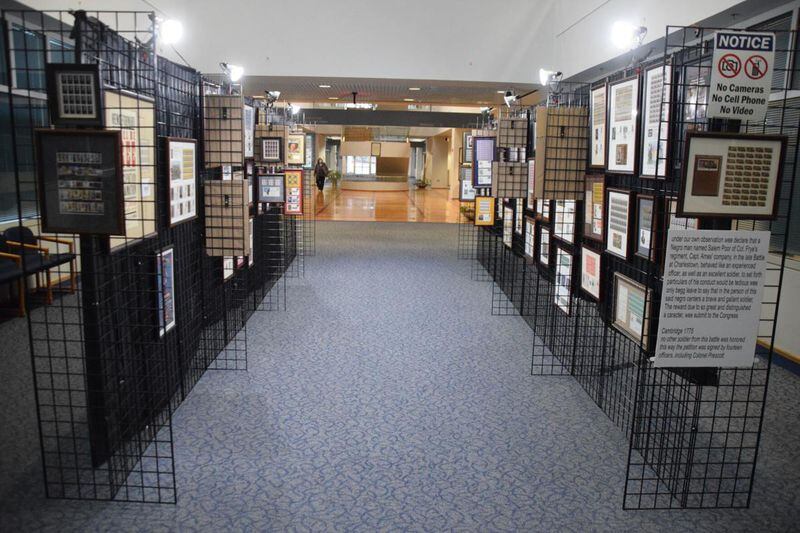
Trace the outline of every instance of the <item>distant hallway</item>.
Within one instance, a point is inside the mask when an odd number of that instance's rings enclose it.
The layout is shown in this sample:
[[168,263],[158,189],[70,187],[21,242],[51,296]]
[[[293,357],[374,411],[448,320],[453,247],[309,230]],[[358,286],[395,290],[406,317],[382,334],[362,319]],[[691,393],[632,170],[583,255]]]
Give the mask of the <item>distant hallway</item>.
[[316,193],[317,220],[398,222],[439,222],[458,223],[459,201],[449,199],[449,191],[445,189],[432,189],[396,192],[386,191],[361,191],[333,189],[328,187],[323,194]]

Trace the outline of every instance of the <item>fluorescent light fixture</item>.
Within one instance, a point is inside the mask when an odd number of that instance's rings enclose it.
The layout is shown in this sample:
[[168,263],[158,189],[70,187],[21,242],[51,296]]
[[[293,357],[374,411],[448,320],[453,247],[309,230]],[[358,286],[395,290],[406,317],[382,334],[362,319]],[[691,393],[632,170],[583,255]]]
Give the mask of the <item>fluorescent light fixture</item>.
[[499,94],[505,94],[506,91],[504,90],[497,90],[496,92]]
[[327,98],[330,100],[339,100],[339,97],[332,96]]
[[408,142],[424,142],[427,140],[424,138],[408,138]]
[[409,87],[408,91],[420,91],[421,89],[422,88],[416,87]]
[[353,103],[354,102],[349,102],[344,104],[345,108],[350,109],[366,109],[373,110],[377,108],[377,105],[375,104],[363,102]]
[[328,89],[326,88],[331,88],[331,85],[327,84],[322,84],[318,85],[319,88]]
[[615,47],[621,50],[631,50],[640,46],[645,38],[647,32],[647,28],[643,26],[638,26],[626,21],[617,21],[612,25],[611,32],[611,40]]
[[416,101],[412,98],[404,98],[403,100],[406,102],[413,102]]
[[159,27],[159,36],[163,44],[169,45],[173,45],[180,41],[183,35],[183,25],[179,20],[173,19],[169,19],[162,22]]

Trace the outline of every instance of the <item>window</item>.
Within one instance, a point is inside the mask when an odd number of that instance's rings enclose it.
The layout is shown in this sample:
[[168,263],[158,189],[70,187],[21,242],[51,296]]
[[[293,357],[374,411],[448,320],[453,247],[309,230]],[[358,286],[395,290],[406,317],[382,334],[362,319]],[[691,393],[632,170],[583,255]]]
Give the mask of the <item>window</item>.
[[25,29],[17,25],[12,26],[12,49],[15,80],[15,88],[45,91],[45,42],[41,34]]
[[75,59],[74,50],[74,45],[52,38],[48,39],[49,62],[54,63],[73,63]]
[[344,162],[345,174],[356,175],[376,175],[376,170],[377,158],[373,156],[344,156]]
[[776,33],[775,52],[775,67],[773,71],[772,87],[772,91],[783,90],[787,74],[790,43],[790,35],[792,16],[791,11],[784,14],[753,26],[747,29],[754,31],[767,31]]

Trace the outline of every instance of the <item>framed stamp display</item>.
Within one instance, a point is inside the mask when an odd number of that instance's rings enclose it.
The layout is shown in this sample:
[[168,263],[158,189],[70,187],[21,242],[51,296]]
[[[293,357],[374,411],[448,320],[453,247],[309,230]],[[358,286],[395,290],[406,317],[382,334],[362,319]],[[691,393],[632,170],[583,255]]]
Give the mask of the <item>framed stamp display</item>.
[[514,214],[513,210],[509,207],[503,207],[503,244],[507,247],[511,249],[513,241],[513,234]]
[[255,124],[255,120],[256,116],[255,107],[247,104],[245,104],[243,110],[244,143],[243,148],[244,158],[250,158],[254,157],[254,146]]
[[557,246],[556,251],[555,289],[554,302],[558,308],[568,315],[570,314],[570,309],[572,285],[573,259],[572,255],[562,248]]
[[176,323],[175,309],[174,280],[174,247],[167,247],[157,254],[157,268],[156,275],[158,290],[157,289],[158,306],[159,337],[163,337],[166,333],[175,327]]
[[496,141],[494,137],[473,137],[473,185],[477,188],[484,188],[492,186],[493,178],[493,164],[495,157],[495,151]]
[[581,289],[588,295],[596,300],[600,301],[601,277],[601,255],[584,246],[581,251]]
[[462,151],[462,159],[461,163],[467,165],[472,163],[473,159],[473,137],[472,133],[468,132],[463,132]]
[[120,131],[101,130],[62,130],[36,129],[35,135],[36,172],[42,231],[48,233],[76,233],[106,235],[125,235],[124,204],[124,190]]
[[168,165],[167,172],[169,179],[168,191],[169,195],[169,223],[170,227],[197,217],[196,164],[196,141],[192,139],[168,138],[164,139]]
[[687,133],[684,161],[684,172],[678,204],[678,215],[688,217],[708,216],[737,219],[773,219],[777,218],[779,184],[783,168],[783,155],[788,141],[785,136],[701,132],[691,131]]
[[524,254],[529,260],[533,260],[534,256],[535,238],[535,219],[526,215],[525,220],[524,247]]
[[545,222],[550,222],[550,201],[543,199],[537,199],[536,210],[538,216],[540,216],[541,220]]
[[371,145],[371,156],[376,157],[380,157],[381,155],[381,143],[377,142],[372,142]]
[[605,207],[605,183],[604,176],[600,175],[587,175],[585,180],[584,203],[584,236],[593,240],[602,241],[604,236],[603,226]]
[[606,141],[607,101],[607,86],[603,85],[591,90],[590,109],[591,133],[591,149],[590,166],[597,168],[604,168],[606,161]]
[[257,182],[258,188],[257,192],[258,202],[281,203],[285,201],[285,181],[283,175],[273,174],[275,175],[264,175],[258,176]]
[[550,229],[544,226],[540,226],[541,228],[540,234],[539,251],[539,261],[543,266],[549,267],[550,253]]
[[261,139],[261,143],[262,147],[261,156],[262,161],[269,162],[282,162],[283,160],[282,148],[283,140],[281,137],[267,137]]
[[636,198],[637,209],[636,210],[636,238],[635,255],[648,260],[653,260],[654,248],[653,246],[656,220],[655,205],[655,200],[653,196],[639,194]]
[[646,287],[618,273],[614,273],[614,282],[613,326],[646,349],[648,344],[647,332],[649,317],[649,303]]
[[669,119],[672,69],[669,64],[661,64],[646,70],[644,74],[644,95],[642,116],[640,177],[666,178],[668,150],[668,139],[670,126]]
[[536,182],[535,179],[536,175],[535,170],[535,159],[529,159],[527,163],[527,201],[529,209],[534,207],[535,203]]
[[86,126],[100,128],[104,126],[104,118],[101,110],[102,94],[102,87],[99,77],[99,64],[47,63],[45,67],[46,82],[48,97],[48,104],[51,122],[57,127],[63,127]]
[[555,200],[555,218],[553,228],[553,236],[569,243],[574,243],[575,238],[576,212],[576,200]]
[[475,203],[475,226],[492,226],[495,222],[495,198],[490,196],[476,196]]
[[302,170],[287,170],[284,175],[285,179],[285,191],[284,214],[289,215],[303,215],[303,201],[302,184],[303,174]]
[[[465,202],[474,201],[476,196],[476,191],[473,186],[471,176],[461,176],[460,183],[460,195],[459,197],[460,201]],[[466,169],[462,168],[462,171],[465,170],[469,171],[470,169]]]
[[610,84],[609,89],[609,127],[607,157],[607,168],[610,172],[627,173],[633,173],[635,169],[635,162],[637,135],[637,112],[639,85],[638,76]]
[[287,164],[299,165],[303,165],[305,161],[305,135],[302,133],[291,134],[291,133],[286,135],[286,146],[285,159]]
[[606,230],[607,237],[606,248],[607,251],[624,259],[628,259],[628,249],[631,195],[630,191],[626,191],[613,189],[608,189],[607,203],[608,211]]
[[515,201],[514,216],[515,216],[514,231],[516,234],[521,235],[523,234],[523,221],[524,199],[518,197]]

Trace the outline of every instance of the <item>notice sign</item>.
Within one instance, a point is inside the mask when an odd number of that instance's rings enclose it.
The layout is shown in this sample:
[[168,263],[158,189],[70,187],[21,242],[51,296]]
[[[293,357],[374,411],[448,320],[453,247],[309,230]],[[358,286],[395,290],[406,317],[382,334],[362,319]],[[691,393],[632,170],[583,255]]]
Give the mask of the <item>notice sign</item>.
[[766,269],[770,231],[684,230],[669,229],[662,296],[654,367],[749,367],[753,365]]
[[769,98],[774,65],[775,45],[775,37],[774,33],[724,32],[715,33],[715,46],[712,71],[710,97],[707,116],[714,118],[726,118],[760,122],[765,119]]

